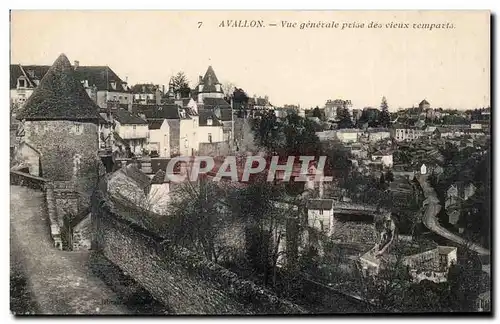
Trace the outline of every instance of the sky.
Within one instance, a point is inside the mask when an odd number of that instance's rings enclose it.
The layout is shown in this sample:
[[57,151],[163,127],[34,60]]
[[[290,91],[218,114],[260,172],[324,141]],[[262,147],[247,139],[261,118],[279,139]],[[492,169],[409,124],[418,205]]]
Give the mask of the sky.
[[[71,61],[79,60],[80,65],[107,65],[131,85],[138,83],[168,84],[170,77],[181,70],[185,73],[193,87],[211,64],[220,82],[233,84],[244,89],[248,95],[268,96],[273,105],[298,104],[303,108],[323,107],[327,99],[350,99],[354,108],[379,107],[382,96],[386,96],[390,110],[417,105],[423,99],[429,101],[432,107],[471,109],[490,105],[490,14],[484,11],[223,11],[11,11],[11,64],[52,64],[61,53],[65,53]],[[220,27],[222,21],[227,26],[227,20],[261,20],[266,28]],[[411,28],[416,23],[450,23],[455,28],[427,30]],[[339,28],[300,28],[300,24],[310,22],[339,23]],[[408,23],[410,28],[368,28],[370,21],[384,26],[391,23]],[[296,27],[282,28],[282,22],[297,23]]]

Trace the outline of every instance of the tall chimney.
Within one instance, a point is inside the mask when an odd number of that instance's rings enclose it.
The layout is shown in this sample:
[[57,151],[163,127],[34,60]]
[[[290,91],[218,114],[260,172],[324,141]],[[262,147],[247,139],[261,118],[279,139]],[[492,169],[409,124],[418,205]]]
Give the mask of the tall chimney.
[[74,62],[74,69],[76,70],[79,66],[79,62],[80,61],[76,60]]
[[200,74],[199,79],[199,83],[201,83],[203,78]]

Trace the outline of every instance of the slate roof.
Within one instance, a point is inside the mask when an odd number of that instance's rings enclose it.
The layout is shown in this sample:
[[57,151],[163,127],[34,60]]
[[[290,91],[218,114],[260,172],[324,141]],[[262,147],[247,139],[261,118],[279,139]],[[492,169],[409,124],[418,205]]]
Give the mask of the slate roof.
[[231,108],[231,105],[225,99],[221,98],[204,98],[203,101],[204,109],[212,109],[219,108],[224,109]]
[[151,162],[151,165],[152,173],[156,174],[159,170],[160,170],[166,171],[167,166],[171,159],[161,158],[152,158],[150,162]]
[[129,124],[133,125],[142,124],[147,124],[147,122],[138,116],[129,112],[128,110],[124,109],[119,109],[113,112],[113,114],[114,118],[121,124]]
[[209,66],[200,84],[203,84],[203,88],[201,92],[202,93],[210,92],[222,92],[222,89],[218,91],[217,90],[215,86],[216,84],[220,84],[214,71],[212,67],[213,66]]
[[429,105],[429,102],[425,99],[421,101],[419,105]]
[[151,181],[149,177],[133,164],[130,164],[125,167],[121,169],[120,170],[128,177],[133,180],[138,184],[141,189],[143,189],[147,187],[151,184]]
[[166,172],[160,169],[153,177],[151,181],[152,184],[161,184],[165,183],[170,182],[170,180],[167,175]]
[[155,94],[157,90],[160,90],[160,86],[159,85],[149,84],[137,84],[133,86],[130,88],[131,92],[141,94]]
[[[128,86],[124,86],[124,82],[109,66],[78,66],[77,68],[73,67],[76,77],[80,82],[86,80],[87,80],[90,87],[95,86],[98,91],[109,90],[109,91],[126,92],[132,92]],[[29,65],[11,64],[10,69],[10,88],[15,89],[17,85],[17,79],[23,74],[23,69],[31,83],[35,80],[41,80],[49,70],[51,66],[43,65]],[[116,90],[112,88],[111,83],[116,81]]]
[[231,109],[220,109],[218,112],[218,117],[216,113],[216,116],[222,121],[231,121],[232,119],[232,113]]
[[307,209],[318,210],[329,210],[333,208],[333,200],[331,199],[310,199],[307,204]]
[[10,89],[16,89],[17,85],[17,80],[20,76],[24,76],[28,79],[29,87],[36,87],[35,80],[41,80],[46,73],[47,73],[51,66],[45,65],[32,65],[10,64]]
[[19,64],[11,64],[10,67],[10,89],[16,89],[17,85],[17,80],[23,73]]
[[[215,115],[213,111],[203,109],[199,111],[199,126],[222,126],[222,125],[219,120]],[[208,125],[207,122],[208,118],[212,118],[212,125]]]
[[92,101],[83,87],[76,77],[73,68],[65,55],[61,54],[40,82],[39,86],[35,89],[27,101],[24,107],[19,113],[17,119],[38,120],[92,120],[97,123],[99,117],[98,113],[99,107]]
[[174,105],[169,104],[171,105],[165,105],[155,106],[155,108],[144,112],[147,119],[190,119],[189,115],[185,114],[185,118],[181,118],[181,116],[179,110],[181,109],[180,106],[173,104]]
[[156,130],[160,129],[164,121],[165,120],[150,120],[152,121],[148,121],[148,128],[151,130]]

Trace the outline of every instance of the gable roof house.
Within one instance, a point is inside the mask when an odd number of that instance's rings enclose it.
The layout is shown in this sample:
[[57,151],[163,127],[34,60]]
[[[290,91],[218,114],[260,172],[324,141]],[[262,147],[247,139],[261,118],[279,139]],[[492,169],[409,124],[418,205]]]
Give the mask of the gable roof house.
[[[131,108],[133,97],[132,93],[126,81],[124,81],[108,66],[80,66],[78,61],[75,61],[73,66],[75,78],[80,82],[91,99],[102,109],[113,107]],[[11,98],[22,106],[27,99],[40,82],[51,66],[41,65],[31,65],[11,64],[11,71],[10,80]]]
[[164,87],[160,87],[160,85],[148,84],[136,84],[130,89],[133,94],[133,103],[148,104],[152,103],[155,104],[160,104],[164,93]]
[[142,110],[141,114],[150,122],[154,120],[167,120],[169,131],[169,138],[170,156],[187,155],[192,155],[194,151],[198,151],[198,147],[197,132],[199,128],[198,122],[199,118],[198,113],[192,109],[188,108],[184,108],[175,104],[163,104]]
[[117,145],[122,145],[130,149],[131,152],[136,155],[142,155],[147,143],[148,135],[149,137],[148,123],[136,114],[132,113],[127,110],[121,108],[113,111],[114,125],[114,140]]

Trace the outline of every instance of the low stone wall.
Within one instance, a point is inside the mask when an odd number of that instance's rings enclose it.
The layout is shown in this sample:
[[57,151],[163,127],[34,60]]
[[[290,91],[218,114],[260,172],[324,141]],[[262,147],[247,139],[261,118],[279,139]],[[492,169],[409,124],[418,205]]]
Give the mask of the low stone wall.
[[62,250],[63,246],[62,243],[60,227],[58,223],[56,204],[54,196],[54,191],[52,183],[46,179],[39,177],[23,172],[17,171],[15,169],[10,171],[10,184],[13,185],[24,186],[28,187],[32,189],[44,191],[45,193],[47,208],[50,224],[50,230],[51,236],[54,241],[54,246],[57,248]]
[[228,155],[230,151],[230,147],[228,142],[215,142],[213,143],[200,143],[199,146],[199,150],[198,155],[203,156],[223,156]]
[[31,175],[28,173],[17,171],[15,169],[10,171],[10,184],[13,185],[25,186],[36,190],[44,190],[47,180],[43,178]]
[[151,293],[154,298],[162,303],[172,312],[178,314],[290,314],[305,313],[305,309],[279,298],[271,292],[249,281],[241,279],[234,273],[188,250],[171,244],[161,236],[146,229],[129,219],[136,217],[141,217],[140,210],[135,211],[131,209],[126,210],[130,214],[123,217],[119,212],[105,196],[97,192],[94,197],[92,215],[93,238],[92,247],[101,253],[109,260],[119,267],[142,286]]

